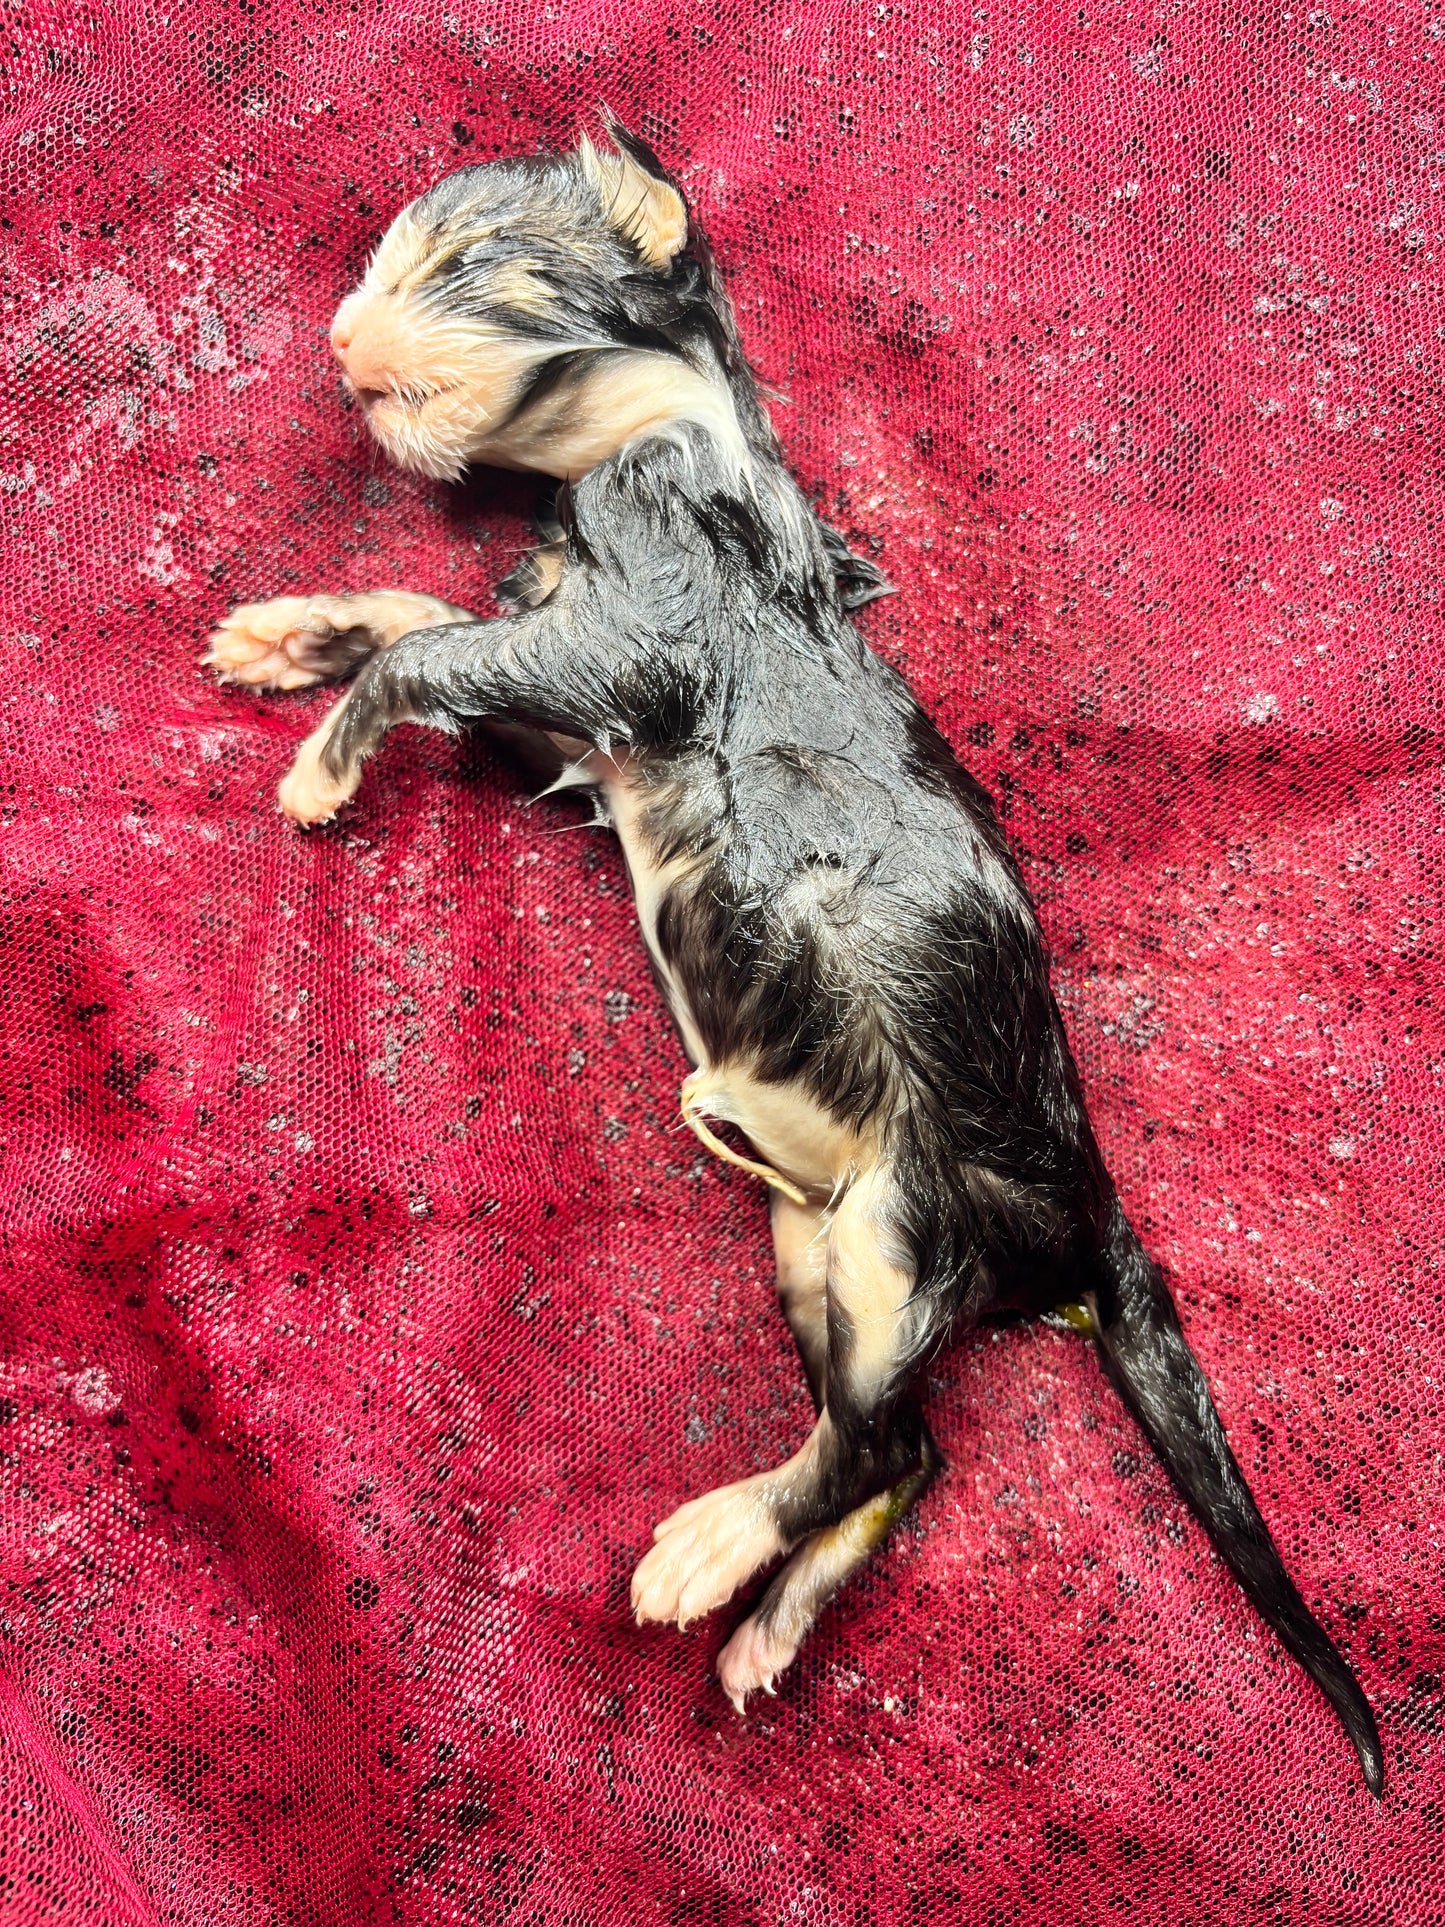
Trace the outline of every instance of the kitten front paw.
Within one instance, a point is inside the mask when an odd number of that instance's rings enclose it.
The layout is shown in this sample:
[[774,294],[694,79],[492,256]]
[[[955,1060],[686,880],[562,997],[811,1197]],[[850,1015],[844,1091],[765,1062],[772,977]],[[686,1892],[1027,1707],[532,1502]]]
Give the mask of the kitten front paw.
[[369,626],[359,620],[358,597],[280,597],[235,608],[214,631],[202,665],[216,669],[219,680],[280,690],[304,689],[341,676],[372,652],[375,645]]
[[340,806],[350,800],[357,786],[334,777],[323,763],[324,742],[312,737],[303,742],[290,768],[278,787],[278,802],[283,813],[300,826],[309,827],[332,820]]

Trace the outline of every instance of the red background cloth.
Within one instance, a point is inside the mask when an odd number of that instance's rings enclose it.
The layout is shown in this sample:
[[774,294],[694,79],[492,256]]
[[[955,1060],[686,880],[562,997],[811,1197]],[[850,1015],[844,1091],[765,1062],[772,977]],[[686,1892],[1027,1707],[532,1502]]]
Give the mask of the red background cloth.
[[[234,4],[35,9],[5,79],[4,649],[5,1097],[0,1918],[7,1923],[581,1923],[1422,1923],[1442,1919],[1439,1026],[1442,29],[1426,9],[865,6]],[[1381,1717],[1389,1788],[1376,1807],[1323,1700],[1244,1604],[1076,1338],[1027,1327],[969,1337],[933,1368],[931,1407],[948,1472],[744,1725],[710,1674],[734,1612],[680,1635],[629,1623],[627,1580],[658,1516],[796,1447],[809,1406],[773,1297],[763,1194],[678,1128],[680,1054],[651,983],[614,844],[541,805],[481,746],[399,731],[342,827],[303,837],[276,816],[273,786],[324,701],[219,689],[196,664],[208,624],[240,599],[400,584],[479,607],[523,539],[527,487],[487,477],[454,491],[385,470],[341,398],[325,324],[401,202],[459,162],[565,141],[600,99],[657,141],[710,229],[797,474],[902,590],[863,619],[995,794],[1039,902],[1096,1122],[1129,1208],[1170,1273],[1236,1448],[1303,1592],[1350,1656]]]

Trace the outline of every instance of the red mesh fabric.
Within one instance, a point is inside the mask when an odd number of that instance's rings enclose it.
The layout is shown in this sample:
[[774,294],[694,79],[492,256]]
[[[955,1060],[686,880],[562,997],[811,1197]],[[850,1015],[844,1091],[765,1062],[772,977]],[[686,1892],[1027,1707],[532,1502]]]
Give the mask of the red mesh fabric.
[[[1439,589],[1445,15],[1413,8],[874,7],[318,5],[120,2],[14,13],[0,164],[6,339],[0,434],[4,515],[5,1269],[0,1308],[0,1919],[16,1925],[554,1923],[1427,1923],[1444,1914],[1439,1435]],[[1351,1657],[1381,1717],[1390,1781],[1376,1808],[1321,1697],[1252,1616],[1076,1338],[1028,1327],[969,1337],[932,1369],[945,1477],[743,1725],[710,1674],[733,1613],[680,1635],[631,1626],[626,1584],[657,1516],[796,1447],[809,1407],[772,1295],[763,1195],[677,1128],[681,1057],[648,974],[615,846],[543,805],[482,747],[399,731],[342,828],[303,838],[274,813],[273,785],[324,700],[218,690],[196,662],[208,625],[232,603],[282,592],[406,585],[479,607],[522,540],[527,488],[486,476],[454,491],[385,470],[342,403],[324,326],[391,212],[456,163],[564,140],[603,99],[677,160],[716,245],[796,472],[902,591],[863,618],[994,792],[1038,898],[1097,1125],[1132,1213],[1170,1273],[1238,1453],[1307,1597]]]

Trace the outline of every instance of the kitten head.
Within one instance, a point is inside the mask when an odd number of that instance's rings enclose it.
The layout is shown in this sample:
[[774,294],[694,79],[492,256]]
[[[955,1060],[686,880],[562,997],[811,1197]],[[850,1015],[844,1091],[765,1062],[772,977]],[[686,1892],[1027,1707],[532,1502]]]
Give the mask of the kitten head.
[[647,428],[688,416],[737,436],[736,418],[722,374],[736,344],[729,312],[680,190],[647,147],[610,121],[613,148],[601,150],[585,139],[573,153],[499,161],[460,170],[438,183],[398,215],[376,250],[361,286],[342,302],[331,328],[332,347],[378,441],[397,463],[439,478],[454,478],[472,461],[575,477]]

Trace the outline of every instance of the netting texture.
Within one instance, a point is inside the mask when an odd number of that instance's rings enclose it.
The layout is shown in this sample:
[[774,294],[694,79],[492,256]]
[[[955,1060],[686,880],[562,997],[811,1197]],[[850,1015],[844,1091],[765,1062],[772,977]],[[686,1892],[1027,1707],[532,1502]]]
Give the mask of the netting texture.
[[[116,4],[10,10],[3,74],[3,489],[4,1270],[0,1293],[0,1917],[8,1926],[708,1923],[1423,1923],[1445,1918],[1440,1429],[1440,601],[1445,13],[1425,6],[957,8],[923,4],[396,4]],[[860,618],[992,792],[1039,904],[1093,1114],[1129,1211],[1168,1272],[1236,1448],[1291,1568],[1379,1711],[1390,1780],[1377,1807],[1322,1698],[1247,1607],[1076,1336],[1028,1325],[971,1333],[930,1366],[929,1407],[948,1470],[744,1723],[711,1672],[741,1605],[688,1631],[633,1627],[626,1588],[653,1524],[680,1502],[794,1451],[812,1411],[774,1296],[764,1193],[679,1128],[681,1054],[647,967],[617,846],[477,743],[398,730],[341,825],[302,836],[276,814],[274,784],[329,697],[219,689],[196,658],[229,605],[283,593],[401,585],[479,608],[526,540],[531,484],[484,473],[453,489],[388,469],[341,391],[325,327],[393,211],[454,165],[571,140],[604,101],[676,164],[722,263],[796,474],[901,592]]]

